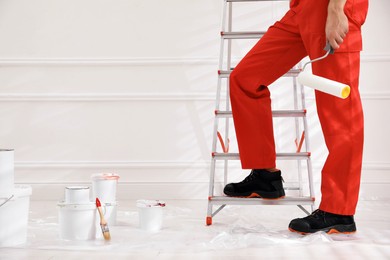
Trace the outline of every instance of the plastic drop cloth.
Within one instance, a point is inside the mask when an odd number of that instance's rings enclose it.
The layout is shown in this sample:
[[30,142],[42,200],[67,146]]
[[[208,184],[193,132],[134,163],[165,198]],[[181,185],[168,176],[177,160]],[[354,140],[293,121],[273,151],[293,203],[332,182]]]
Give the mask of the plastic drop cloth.
[[56,202],[42,202],[32,202],[28,233],[28,243],[19,247],[21,249],[61,251],[94,252],[107,252],[123,255],[130,254],[143,254],[147,252],[157,255],[161,254],[184,255],[217,255],[241,252],[262,252],[262,256],[302,256],[303,252],[308,252],[312,254],[324,251],[331,255],[339,256],[347,252],[351,254],[358,254],[360,250],[373,250],[370,254],[383,254],[390,257],[390,216],[388,207],[384,207],[382,211],[373,218],[372,213],[376,211],[365,206],[361,217],[357,216],[357,222],[358,232],[351,235],[328,235],[322,232],[304,236],[287,230],[288,223],[292,218],[305,216],[303,212],[296,206],[227,206],[213,218],[213,225],[205,226],[206,205],[204,201],[168,202],[164,210],[163,228],[157,233],[149,233],[138,228],[138,212],[134,201],[119,203],[117,217],[117,225],[109,227],[112,240],[107,242],[101,238],[91,241],[65,241],[58,238],[59,229],[57,215]]

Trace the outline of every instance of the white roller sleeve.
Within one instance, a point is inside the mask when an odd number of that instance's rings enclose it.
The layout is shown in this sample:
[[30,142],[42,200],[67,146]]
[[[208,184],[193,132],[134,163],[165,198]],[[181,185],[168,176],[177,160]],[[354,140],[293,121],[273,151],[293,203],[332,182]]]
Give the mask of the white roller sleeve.
[[321,91],[340,98],[344,99],[348,97],[350,93],[350,88],[348,85],[338,82],[325,78],[314,75],[308,70],[304,71],[302,71],[298,76],[297,78],[299,83],[305,86]]

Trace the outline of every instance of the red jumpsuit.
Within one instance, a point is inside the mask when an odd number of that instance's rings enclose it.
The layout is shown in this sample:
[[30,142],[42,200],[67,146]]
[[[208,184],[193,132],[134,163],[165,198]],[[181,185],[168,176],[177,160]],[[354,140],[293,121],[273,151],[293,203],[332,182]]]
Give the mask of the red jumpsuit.
[[[244,169],[260,169],[276,167],[275,162],[276,158],[272,118],[270,93],[267,87],[291,68],[307,55],[312,59],[325,55],[323,48],[326,44],[325,26],[329,0],[291,0],[290,9],[280,21],[275,23],[234,69],[230,76],[230,91],[233,116],[242,167]],[[363,111],[358,86],[359,82],[360,54],[362,48],[361,25],[365,22],[368,6],[368,0],[347,0],[344,11],[349,21],[349,31],[339,49],[333,55],[329,55],[326,59],[313,63],[312,68],[314,74],[351,85],[351,95],[345,100],[317,91],[316,96],[317,111],[329,153],[322,171],[322,179],[321,186],[322,200],[319,208],[324,211],[336,214],[349,215],[354,215],[359,193],[362,160],[363,142]]]

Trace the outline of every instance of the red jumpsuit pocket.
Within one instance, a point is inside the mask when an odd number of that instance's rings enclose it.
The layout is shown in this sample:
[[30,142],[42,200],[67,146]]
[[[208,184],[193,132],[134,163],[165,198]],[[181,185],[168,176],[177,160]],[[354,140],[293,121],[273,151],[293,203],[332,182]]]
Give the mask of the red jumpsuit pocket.
[[360,29],[360,28],[364,23],[365,22],[368,10],[368,0],[348,0],[345,5],[344,10],[344,11],[353,27]]
[[358,52],[362,50],[362,36],[360,31],[356,31],[352,30],[347,33],[347,35],[344,39],[343,43],[340,44],[340,48],[335,51],[336,53],[339,52],[339,53],[344,52]]

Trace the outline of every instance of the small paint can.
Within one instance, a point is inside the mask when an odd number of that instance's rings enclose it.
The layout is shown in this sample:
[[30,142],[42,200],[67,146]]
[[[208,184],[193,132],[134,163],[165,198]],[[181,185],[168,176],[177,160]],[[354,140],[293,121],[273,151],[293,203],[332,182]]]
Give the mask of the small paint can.
[[165,207],[165,203],[161,201],[157,200],[137,200],[137,205],[139,216],[139,227],[143,230],[150,232],[157,232],[161,230],[163,222],[163,208]]

